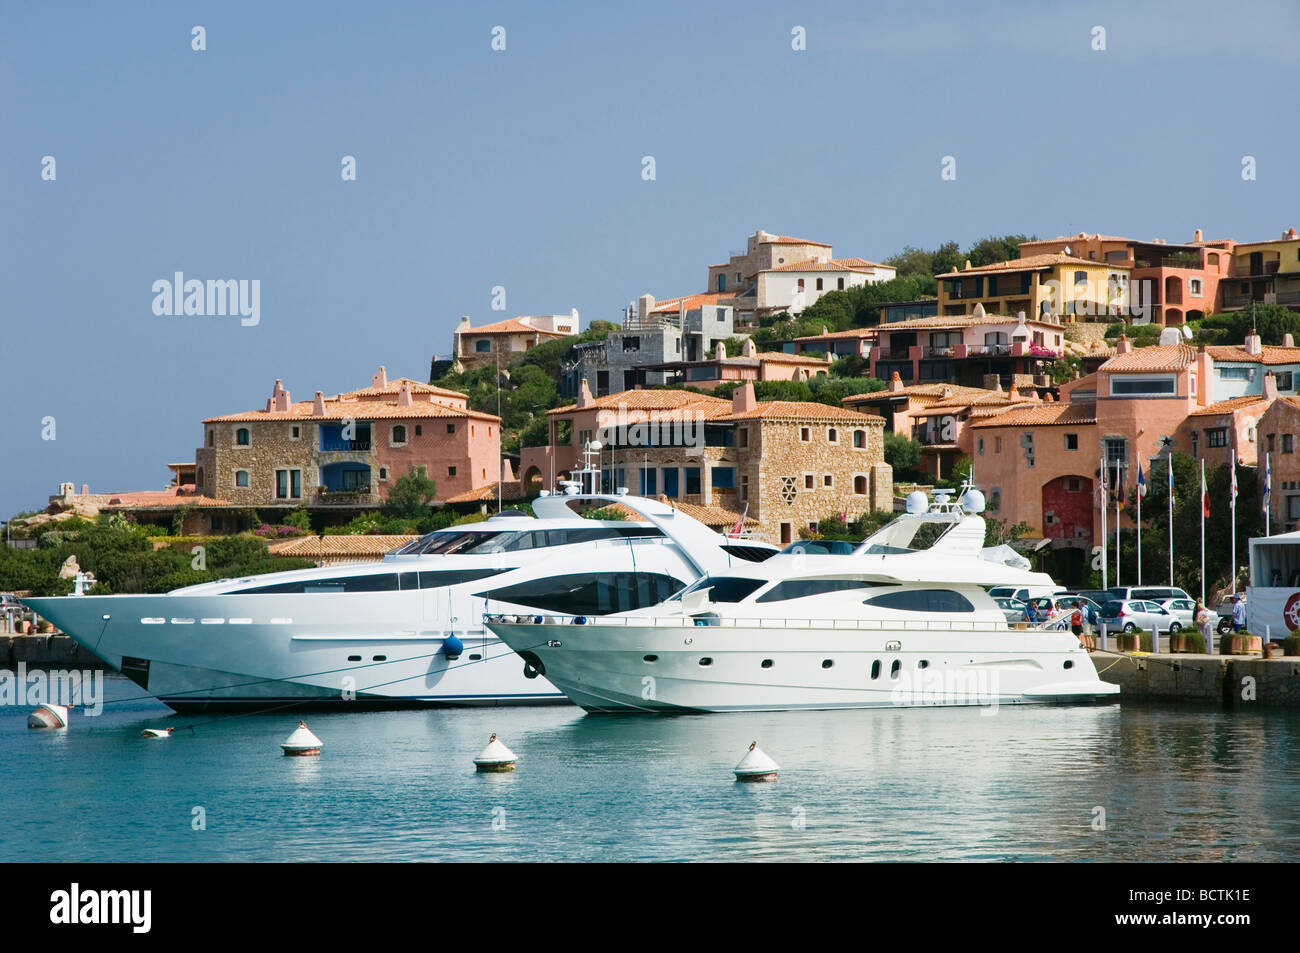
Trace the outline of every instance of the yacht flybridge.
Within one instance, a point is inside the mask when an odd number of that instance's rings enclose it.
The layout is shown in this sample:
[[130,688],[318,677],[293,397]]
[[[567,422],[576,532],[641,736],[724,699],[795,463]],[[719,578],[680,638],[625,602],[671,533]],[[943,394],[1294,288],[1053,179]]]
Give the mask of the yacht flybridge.
[[551,619],[494,614],[485,620],[488,627],[575,702],[589,711],[753,711],[901,706],[984,705],[1087,701],[1116,696],[1119,687],[1102,681],[1077,637],[1053,624],[1013,630],[985,587],[1007,584],[1053,586],[1051,578],[984,549],[983,494],[968,486],[957,499],[939,492],[932,501],[920,492],[909,497],[907,511],[847,554],[824,554],[799,543],[771,559],[711,573],[659,605],[608,615]]
[[[620,494],[580,494],[572,485],[568,493],[540,498],[532,505],[536,518],[517,511],[433,532],[372,564],[287,571],[191,586],[161,595],[74,596],[23,600],[82,645],[176,710],[287,704],[311,707],[563,703],[563,694],[483,627],[484,612],[575,615],[617,613],[660,603],[707,573],[723,574],[774,554],[778,549],[762,542],[728,539],[662,502]],[[591,508],[620,503],[637,517],[619,521],[581,518],[571,506]]]

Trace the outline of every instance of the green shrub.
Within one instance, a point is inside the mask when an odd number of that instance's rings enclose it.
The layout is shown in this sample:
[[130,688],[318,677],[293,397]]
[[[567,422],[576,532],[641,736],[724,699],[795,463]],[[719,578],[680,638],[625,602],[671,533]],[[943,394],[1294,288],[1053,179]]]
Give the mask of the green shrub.
[[1300,632],[1294,632],[1282,641],[1284,656],[1300,656]]
[[1205,637],[1194,628],[1183,628],[1179,634],[1187,639],[1188,651],[1194,654],[1203,654],[1206,650]]

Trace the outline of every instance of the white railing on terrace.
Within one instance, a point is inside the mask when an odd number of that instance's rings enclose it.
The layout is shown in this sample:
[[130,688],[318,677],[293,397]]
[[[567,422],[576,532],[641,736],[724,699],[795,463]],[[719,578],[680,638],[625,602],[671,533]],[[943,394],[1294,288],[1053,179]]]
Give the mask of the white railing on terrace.
[[[1061,622],[1067,617],[1063,614],[1047,622],[1020,627],[986,622],[947,620],[861,620],[796,618],[698,618],[687,616],[630,617],[624,616],[572,616],[552,614],[484,614],[483,623],[543,625],[574,625],[630,627],[637,626],[677,628],[713,627],[732,628],[813,629],[878,631],[911,631],[1029,633],[1061,630]],[[575,622],[580,618],[586,619],[584,623]],[[535,622],[540,617],[545,621]]]

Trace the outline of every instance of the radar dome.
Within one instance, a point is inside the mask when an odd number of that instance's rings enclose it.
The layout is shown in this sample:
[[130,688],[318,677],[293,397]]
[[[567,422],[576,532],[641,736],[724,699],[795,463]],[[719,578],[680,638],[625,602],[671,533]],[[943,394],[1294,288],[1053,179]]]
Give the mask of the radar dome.
[[926,495],[923,491],[917,490],[908,494],[906,498],[906,508],[908,513],[913,514],[921,514],[926,512],[929,507],[929,502]]
[[985,495],[977,489],[971,488],[964,493],[960,500],[961,508],[968,513],[977,513],[981,512],[985,509],[986,503]]

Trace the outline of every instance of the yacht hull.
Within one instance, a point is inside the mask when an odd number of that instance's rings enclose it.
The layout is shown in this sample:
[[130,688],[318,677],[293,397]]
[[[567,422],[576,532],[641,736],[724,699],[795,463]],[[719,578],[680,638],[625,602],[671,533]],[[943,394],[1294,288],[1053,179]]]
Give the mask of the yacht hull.
[[[331,709],[514,704],[565,704],[567,699],[543,677],[526,678],[524,662],[489,632],[422,625],[418,593],[403,607],[402,593],[348,594],[347,615],[327,596],[274,597],[274,609],[261,595],[161,596],[97,596],[29,599],[25,602],[92,653],[177,711],[279,707]],[[451,653],[447,640],[452,634],[460,643],[458,655]]]
[[929,631],[899,628],[855,628],[852,623],[701,626],[675,619],[651,621],[628,617],[615,624],[519,624],[489,620],[487,626],[514,649],[530,651],[541,661],[547,679],[588,712],[732,712],[887,707],[983,706],[1092,702],[1116,699],[1119,687],[1101,681],[1085,649],[1069,633],[997,631]]

